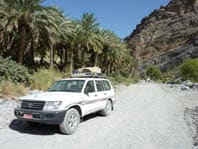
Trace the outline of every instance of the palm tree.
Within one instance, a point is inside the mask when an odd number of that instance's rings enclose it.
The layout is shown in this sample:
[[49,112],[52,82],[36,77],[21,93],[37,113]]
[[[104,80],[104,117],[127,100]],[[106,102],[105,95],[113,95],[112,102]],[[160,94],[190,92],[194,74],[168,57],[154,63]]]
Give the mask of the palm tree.
[[112,32],[108,30],[101,29],[99,32],[99,34],[101,38],[100,39],[102,40],[100,40],[103,46],[102,52],[100,56],[100,64],[103,68],[106,73],[110,72],[110,68],[111,64],[115,63],[115,61],[118,55],[119,56],[121,55],[117,53],[120,51],[118,50],[117,50],[120,43],[116,35]]
[[78,48],[80,45],[81,42],[82,44],[82,28],[80,24],[79,25],[79,21],[73,21],[72,24],[70,33],[69,31],[67,35],[68,36],[67,43],[69,45],[68,49],[69,47],[70,55],[70,74],[74,73],[73,72],[74,66],[74,53],[77,52],[78,52]]
[[76,37],[74,33],[75,33],[75,26],[76,26],[74,22],[75,21],[72,21],[69,17],[65,16],[63,20],[58,24],[61,31],[60,33],[61,33],[58,39],[58,41],[56,45],[57,47],[57,53],[58,51],[57,56],[58,54],[61,60],[61,64],[63,65],[63,57],[64,59],[64,65],[66,66],[68,63],[68,56],[70,51],[68,50],[72,49],[74,49],[70,47],[74,45],[70,43],[77,38]]
[[[18,55],[17,62],[22,63],[24,58],[24,52],[27,52],[30,48],[31,50],[32,54],[34,49],[36,49],[35,45],[38,43],[43,46],[42,49],[46,49],[49,48],[50,50],[50,65],[53,65],[53,59],[54,51],[53,46],[57,41],[58,37],[62,36],[63,35],[62,30],[61,30],[59,25],[65,20],[65,18],[62,12],[57,9],[53,7],[47,7],[41,6],[41,0],[2,0],[0,4],[0,16],[2,16],[1,23],[4,29],[3,33],[4,32],[8,34],[15,34],[13,37],[15,41],[15,48],[18,49],[17,54]],[[12,42],[14,40],[10,40],[10,45]]]
[[96,22],[96,18],[95,18],[93,13],[89,14],[90,13],[84,13],[81,19],[80,24],[82,28],[83,39],[82,39],[87,48],[88,52],[90,49],[90,45],[94,44],[93,43],[93,39],[95,35],[95,31],[99,26],[100,25]]
[[[55,51],[55,45],[57,45],[61,40],[62,39],[66,39],[66,35],[61,26],[63,22],[66,27],[66,25],[69,21],[63,14],[63,12],[62,12],[56,8],[52,7],[48,7],[48,8],[44,10],[44,16],[46,16],[46,20],[44,21],[47,21],[45,25],[43,26],[47,29],[48,35],[49,44],[48,46],[50,49],[50,64],[51,68],[53,66]],[[65,27],[64,29],[66,29]]]
[[[80,21],[80,24],[82,28],[82,46],[87,48],[86,49],[89,53],[92,49],[95,54],[95,60],[94,65],[98,64],[97,63],[98,55],[100,52],[101,54],[102,46],[100,43],[100,38],[98,34],[99,27],[99,23],[96,22],[96,18],[95,18],[93,13],[89,14],[90,13],[84,13]],[[82,55],[84,55],[83,53]],[[84,51],[83,52],[84,54]]]
[[34,13],[39,10],[43,8],[39,5],[41,1],[39,0],[2,0],[0,5],[2,15],[4,12],[4,15],[2,19],[3,24],[4,22],[5,31],[10,32],[12,31],[16,33],[17,37],[15,35],[15,38],[18,38],[18,56],[17,60],[20,64],[21,63],[23,62],[23,58],[24,52],[27,47],[27,39],[26,41],[29,32],[32,25]]
[[59,63],[63,64],[63,57],[64,59],[64,65],[67,66],[69,60],[70,64],[70,73],[72,73],[74,68],[84,64],[89,65],[100,66],[105,72],[109,74],[119,70],[119,68],[125,66],[124,71],[131,71],[127,68],[131,68],[130,62],[132,58],[131,59],[130,53],[125,44],[111,31],[102,29],[96,21],[94,14],[84,13],[80,20],[72,20],[64,16],[63,12],[53,7],[45,7],[41,5],[42,0],[0,0],[0,7],[0,54],[5,57],[11,54],[12,57],[20,63],[26,60],[34,62],[34,56],[40,56],[41,58],[40,62],[44,61],[43,60],[47,55],[50,61],[50,66],[60,58],[61,62]]

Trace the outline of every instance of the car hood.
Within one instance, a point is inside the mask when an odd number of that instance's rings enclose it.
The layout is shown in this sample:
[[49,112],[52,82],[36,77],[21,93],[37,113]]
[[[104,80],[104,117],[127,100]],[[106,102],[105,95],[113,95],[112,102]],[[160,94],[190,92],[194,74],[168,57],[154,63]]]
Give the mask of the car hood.
[[81,94],[82,93],[77,93],[65,92],[43,92],[45,93],[40,93],[28,95],[20,97],[19,99],[24,100],[31,100],[46,101],[62,101],[67,99],[78,100],[80,99],[78,98],[82,97]]

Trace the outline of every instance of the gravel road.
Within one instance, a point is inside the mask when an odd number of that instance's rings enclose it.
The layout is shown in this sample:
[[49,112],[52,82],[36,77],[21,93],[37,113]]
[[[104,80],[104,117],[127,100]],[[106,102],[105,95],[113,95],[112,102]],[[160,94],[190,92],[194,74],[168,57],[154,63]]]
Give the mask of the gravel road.
[[[94,114],[86,117],[81,123],[76,133],[69,136],[63,135],[59,132],[58,127],[43,125],[38,125],[32,128],[28,127],[23,123],[13,118],[9,126],[2,129],[0,129],[0,149],[7,149],[17,148],[22,149],[57,149],[191,149],[193,142],[192,135],[189,130],[184,119],[184,108],[187,106],[192,107],[198,104],[195,100],[198,96],[198,92],[196,91],[187,94],[184,92],[174,92],[159,84],[143,83],[129,86],[130,87],[123,87],[118,90],[116,96],[117,101],[115,109],[109,117],[102,117],[98,114]],[[5,103],[0,102],[0,106]],[[5,111],[0,110],[0,113]],[[190,100],[189,98],[188,94],[190,95]]]

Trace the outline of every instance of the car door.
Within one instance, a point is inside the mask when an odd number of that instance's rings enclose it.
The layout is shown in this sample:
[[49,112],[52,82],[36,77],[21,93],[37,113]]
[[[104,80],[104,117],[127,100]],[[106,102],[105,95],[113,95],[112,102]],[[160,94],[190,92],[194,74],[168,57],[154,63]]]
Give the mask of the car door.
[[112,98],[114,95],[113,87],[112,86],[108,80],[102,80],[104,87],[105,92],[104,93],[106,98]]
[[103,82],[102,80],[95,80],[96,84],[96,86],[98,98],[97,102],[98,104],[99,109],[103,109],[105,107],[107,98],[106,97],[107,94],[104,87]]
[[82,103],[81,102],[82,106],[83,110],[82,108],[84,115],[85,115],[89,114],[98,110],[97,100],[98,98],[98,94],[97,94],[94,80],[89,80],[85,86],[83,93],[84,93],[84,99]]

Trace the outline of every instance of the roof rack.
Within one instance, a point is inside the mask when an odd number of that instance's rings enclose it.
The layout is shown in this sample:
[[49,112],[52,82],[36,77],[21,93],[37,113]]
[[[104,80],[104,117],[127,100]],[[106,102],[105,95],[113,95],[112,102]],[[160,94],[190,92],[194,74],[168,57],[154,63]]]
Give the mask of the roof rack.
[[100,73],[86,72],[84,73],[75,73],[70,76],[73,78],[105,78],[106,77],[105,74]]

